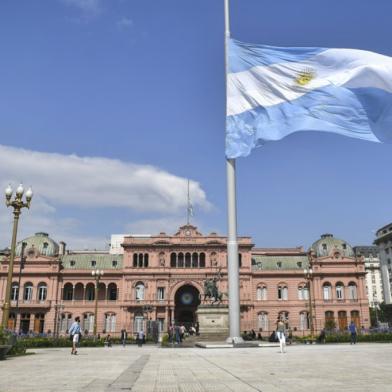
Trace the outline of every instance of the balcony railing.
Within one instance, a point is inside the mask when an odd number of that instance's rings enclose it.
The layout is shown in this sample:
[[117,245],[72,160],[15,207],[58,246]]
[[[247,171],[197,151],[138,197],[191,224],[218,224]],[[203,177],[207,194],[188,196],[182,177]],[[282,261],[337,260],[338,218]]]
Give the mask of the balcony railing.
[[19,299],[18,304],[16,300],[11,300],[11,307],[15,307],[17,306],[21,308],[34,307],[49,308],[51,305],[51,301],[49,300],[20,300]]
[[[91,300],[83,299],[81,300],[62,300],[62,303],[64,303],[64,305],[81,305],[88,304],[90,305],[95,303],[95,300]],[[101,304],[113,304],[117,302],[118,302],[118,300],[100,299],[98,299],[98,303]]]

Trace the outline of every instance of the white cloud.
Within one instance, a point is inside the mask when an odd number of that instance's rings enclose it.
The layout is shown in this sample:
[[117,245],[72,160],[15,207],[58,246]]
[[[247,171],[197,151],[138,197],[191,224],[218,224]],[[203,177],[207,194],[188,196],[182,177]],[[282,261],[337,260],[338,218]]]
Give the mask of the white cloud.
[[[155,234],[161,231],[172,233],[184,222],[185,217],[178,218],[186,213],[187,193],[187,180],[169,173],[153,166],[136,164],[113,159],[38,152],[0,145],[0,193],[10,182],[16,187],[18,181],[24,181],[27,186],[32,185],[34,192],[31,209],[23,209],[18,235],[18,241],[39,231],[48,232],[55,241],[64,241],[73,249],[103,249],[108,245],[110,234],[95,216],[96,209],[117,208],[148,214],[164,214],[165,218],[157,219],[142,219],[126,227],[125,222],[118,221],[118,231],[139,232],[150,232]],[[10,246],[13,216],[11,208],[7,209],[4,203],[0,203],[0,248]],[[193,204],[204,210],[209,210],[211,206],[204,191],[196,181],[190,181],[190,191]],[[93,234],[84,232],[85,222],[80,221],[77,211],[71,207],[90,208],[91,214],[89,225],[97,226]],[[103,215],[110,219],[109,211]]]
[[125,17],[124,17],[119,20],[118,20],[116,24],[119,29],[127,29],[133,26],[133,20],[129,18]]
[[[158,212],[168,214],[174,214],[185,209],[187,201],[187,180],[150,165],[141,165],[118,160],[98,157],[81,157],[74,155],[66,155],[55,153],[43,153],[0,145],[0,186],[4,187],[8,184],[20,179],[25,181],[26,185],[32,184],[35,194],[45,199],[49,205],[56,206],[63,205],[100,208],[111,207],[125,208],[139,212]],[[210,204],[207,200],[205,192],[197,182],[190,180],[190,191],[193,205],[197,205],[205,210],[210,208]]]

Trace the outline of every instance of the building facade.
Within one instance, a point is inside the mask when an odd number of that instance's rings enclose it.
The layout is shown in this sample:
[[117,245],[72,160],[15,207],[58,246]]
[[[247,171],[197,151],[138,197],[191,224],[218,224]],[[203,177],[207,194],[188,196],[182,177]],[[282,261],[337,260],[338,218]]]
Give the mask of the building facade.
[[[114,254],[109,252],[67,251],[63,242],[58,244],[45,233],[39,233],[24,240],[26,257],[24,269],[20,272],[21,243],[18,244],[15,263],[9,327],[17,330],[65,334],[75,316],[80,316],[85,333],[92,333],[95,315],[95,281],[91,273],[95,268],[104,272],[98,286],[97,332],[116,335],[124,328],[133,333],[145,327],[147,320],[155,321],[164,332],[172,322],[188,325],[197,322],[196,310],[200,304],[207,303],[203,297],[204,281],[220,275],[219,287],[222,292],[227,293],[227,238],[214,233],[204,235],[191,225],[184,225],[173,236],[165,233],[148,236],[125,236],[122,244],[123,254]],[[357,257],[351,246],[327,233],[314,243],[307,252],[302,248],[255,248],[250,237],[239,237],[240,302],[241,306],[241,331],[248,331],[252,329],[267,337],[275,329],[277,318],[283,316],[294,334],[308,335],[312,327],[316,334],[328,323],[344,331],[351,320],[359,326],[369,327],[370,323],[366,285],[366,272],[363,257]],[[3,254],[0,269],[0,305],[4,302],[9,256]],[[228,298],[224,295],[223,303],[228,304]]]
[[377,245],[379,252],[381,268],[381,273],[383,285],[383,289],[384,301],[387,305],[392,303],[392,295],[391,297],[392,289],[392,223],[391,223],[379,229],[376,233],[376,238],[374,242]]
[[370,307],[375,307],[383,302],[383,290],[381,272],[380,262],[379,255],[379,251],[377,246],[355,246],[354,249],[355,255],[358,257],[363,257],[365,263],[366,279],[366,291],[368,298]]

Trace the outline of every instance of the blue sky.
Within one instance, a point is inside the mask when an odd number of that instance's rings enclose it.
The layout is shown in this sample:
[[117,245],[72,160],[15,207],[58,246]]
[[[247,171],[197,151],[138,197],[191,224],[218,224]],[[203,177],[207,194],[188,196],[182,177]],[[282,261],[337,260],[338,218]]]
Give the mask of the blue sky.
[[[103,248],[111,233],[173,233],[178,225],[185,223],[186,199],[186,178],[190,178],[195,214],[193,221],[204,233],[215,231],[226,234],[226,187],[224,145],[224,99],[223,0],[142,0],[3,0],[0,5],[0,187],[22,180],[35,189],[32,210],[22,212],[20,237],[46,230],[57,240],[65,240],[72,247]],[[390,167],[392,163],[392,146],[365,142],[333,135],[312,132],[294,134],[279,142],[269,144],[255,151],[247,158],[238,159],[238,234],[252,236],[257,246],[308,246],[324,232],[331,232],[353,244],[370,244],[374,237],[374,230],[392,220]],[[291,1],[231,0],[231,29],[233,37],[245,41],[284,46],[350,47],[371,50],[392,56],[390,16],[392,12],[392,1]],[[0,247],[8,246],[10,239],[11,211],[0,204]]]

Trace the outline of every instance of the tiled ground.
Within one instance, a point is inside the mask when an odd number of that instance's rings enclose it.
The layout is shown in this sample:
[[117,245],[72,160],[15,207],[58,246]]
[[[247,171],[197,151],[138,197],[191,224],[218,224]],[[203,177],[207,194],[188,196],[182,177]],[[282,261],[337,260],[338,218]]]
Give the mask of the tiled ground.
[[257,391],[269,392],[278,391],[300,392],[307,391],[392,391],[392,344],[361,344],[360,345],[290,346],[287,354],[280,354],[276,347],[232,349],[187,349],[183,348],[167,349],[145,346],[141,348],[135,347],[91,348],[81,349],[79,356],[71,356],[68,349],[49,349],[35,350],[36,355],[14,358],[0,362],[0,391],[14,392],[23,391],[132,391],[136,392],[153,391],[167,392],[232,391],[246,392]]

